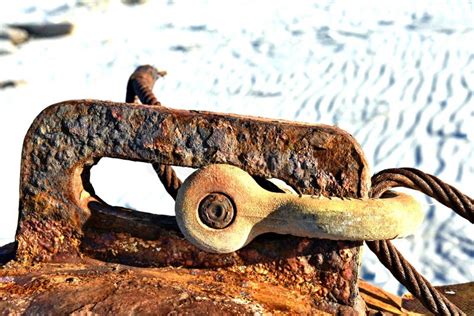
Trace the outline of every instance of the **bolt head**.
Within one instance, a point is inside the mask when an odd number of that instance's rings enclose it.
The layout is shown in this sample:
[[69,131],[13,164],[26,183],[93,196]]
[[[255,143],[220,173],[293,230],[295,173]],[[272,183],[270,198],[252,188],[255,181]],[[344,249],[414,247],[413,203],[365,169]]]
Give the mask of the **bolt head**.
[[211,193],[204,198],[200,203],[198,213],[199,213],[199,217],[202,223],[211,228],[218,229],[223,229],[229,226],[233,222],[236,213],[233,201],[226,195],[222,193]]

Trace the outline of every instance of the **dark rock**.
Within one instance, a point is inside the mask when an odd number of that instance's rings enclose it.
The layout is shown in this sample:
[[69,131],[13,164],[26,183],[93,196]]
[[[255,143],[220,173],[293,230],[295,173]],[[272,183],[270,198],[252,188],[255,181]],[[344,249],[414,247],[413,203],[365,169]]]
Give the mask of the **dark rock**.
[[62,36],[70,34],[74,28],[73,24],[67,22],[62,23],[46,23],[40,24],[32,23],[18,24],[14,24],[8,25],[13,28],[22,30],[28,33],[30,37],[39,38],[50,38]]

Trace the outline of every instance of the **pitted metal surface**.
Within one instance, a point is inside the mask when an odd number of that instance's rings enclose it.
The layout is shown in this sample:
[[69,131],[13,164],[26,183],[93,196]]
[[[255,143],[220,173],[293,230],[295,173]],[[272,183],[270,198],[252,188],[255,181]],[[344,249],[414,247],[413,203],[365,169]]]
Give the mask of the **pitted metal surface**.
[[[39,115],[31,127],[25,139],[21,175],[21,194],[19,240],[23,238],[23,231],[28,229],[28,222],[48,220],[48,225],[58,225],[58,229],[68,231],[68,235],[77,238],[81,233],[81,227],[90,215],[87,204],[95,199],[93,189],[88,181],[89,168],[102,157],[112,157],[182,166],[199,167],[211,163],[225,163],[237,166],[251,174],[269,178],[279,178],[306,194],[358,197],[366,196],[368,185],[368,170],[360,148],[350,135],[334,127],[319,125],[311,125],[204,112],[173,110],[168,108],[85,100],[66,102],[49,107]],[[19,257],[26,259],[45,252],[51,255],[64,250],[62,246],[71,246],[70,239],[57,240],[54,246],[43,246],[33,241],[19,243]]]

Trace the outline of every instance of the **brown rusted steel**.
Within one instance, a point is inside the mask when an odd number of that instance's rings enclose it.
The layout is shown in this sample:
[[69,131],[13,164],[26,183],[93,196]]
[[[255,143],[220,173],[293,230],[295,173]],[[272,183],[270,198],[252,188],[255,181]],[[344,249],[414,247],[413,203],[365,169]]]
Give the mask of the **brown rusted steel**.
[[[128,314],[132,312],[139,314],[171,315],[176,314],[209,315],[253,315],[257,314],[284,315],[328,315],[328,313],[315,312],[318,303],[309,296],[296,291],[290,291],[282,285],[268,283],[264,286],[253,278],[254,274],[250,269],[237,272],[219,269],[182,269],[169,267],[160,269],[148,268],[139,268],[90,260],[78,263],[40,264],[33,267],[24,267],[17,269],[0,269],[0,310],[4,315],[37,314],[71,314],[76,315],[91,314]],[[429,313],[412,295],[405,295],[401,298],[359,280],[359,290],[368,308],[367,315],[424,315]],[[473,315],[474,283],[437,288],[442,292],[447,293],[452,301],[463,308],[468,315]],[[351,313],[346,307],[340,314]]]
[[[97,200],[88,179],[90,168],[103,156],[197,168],[212,163],[225,163],[237,166],[251,174],[269,178],[279,178],[306,194],[358,197],[367,196],[368,182],[368,170],[361,149],[350,135],[334,127],[277,121],[233,115],[181,110],[97,101],[84,100],[60,103],[47,108],[37,118],[27,134],[24,144],[21,173],[20,224],[18,235],[19,244],[18,257],[27,260],[73,250],[78,247],[75,243],[81,234],[81,228],[91,214],[87,204]],[[23,233],[39,225],[48,225],[50,229],[36,232],[35,236],[47,235],[43,242],[31,240],[23,243]],[[64,233],[71,238],[53,240],[55,231]]]
[[407,287],[407,289],[421,301],[423,305],[436,315],[464,315],[466,314],[446,298],[443,294],[438,291],[420,274],[416,270],[401,254],[389,240],[384,240],[380,241],[368,241],[366,242],[368,246],[376,255],[382,264],[387,267],[398,281]]
[[198,215],[201,222],[209,228],[216,229],[224,229],[229,226],[233,222],[235,218],[236,212],[233,201],[226,195],[218,192],[213,192],[208,195],[202,199],[198,207]]
[[64,260],[85,255],[103,260],[124,263],[137,266],[179,266],[191,268],[210,267],[234,271],[247,271],[248,278],[282,285],[286,288],[310,295],[315,301],[318,309],[332,312],[361,310],[357,287],[361,242],[333,241],[264,234],[238,252],[227,254],[208,254],[196,248],[183,238],[173,217],[152,215],[109,206],[96,196],[89,181],[90,168],[103,156],[170,165],[185,166],[198,168],[213,163],[224,163],[236,166],[254,176],[281,179],[304,194],[360,198],[368,196],[369,170],[360,147],[350,135],[336,127],[306,124],[206,112],[175,110],[169,108],[88,100],[65,102],[51,106],[38,116],[25,137],[21,167],[20,208],[16,260],[20,263]]
[[281,282],[269,282],[265,274],[260,274],[266,270],[259,266],[249,266],[237,271],[218,269],[186,269],[169,267],[163,268],[140,268],[88,260],[80,262],[59,264],[41,263],[33,267],[25,267],[14,271],[10,269],[0,269],[0,310],[3,315],[82,315],[86,314],[103,315],[126,315],[130,314],[163,315],[326,315],[338,313],[345,315],[353,314],[351,308],[343,307],[325,312],[318,311],[320,303],[304,292],[290,290]]

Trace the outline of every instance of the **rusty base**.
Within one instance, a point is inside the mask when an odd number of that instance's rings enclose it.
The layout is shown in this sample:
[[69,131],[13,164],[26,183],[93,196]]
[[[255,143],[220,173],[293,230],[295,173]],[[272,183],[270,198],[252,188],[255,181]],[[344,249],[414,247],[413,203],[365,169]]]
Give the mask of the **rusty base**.
[[[248,278],[246,272],[221,269],[145,268],[138,268],[88,259],[76,262],[60,263],[42,263],[29,268],[12,264],[5,268],[0,268],[0,315],[19,314],[82,314],[87,313],[120,315],[133,313],[142,314],[177,315],[248,315],[262,314],[283,315],[326,315],[334,313],[334,309],[330,313],[319,311],[321,307],[310,296],[294,291],[289,291],[284,286],[271,284],[262,285],[260,281]],[[362,306],[367,305],[366,315],[423,315],[427,313],[418,301],[411,296],[397,297],[360,280],[359,289],[365,302],[357,301]],[[474,313],[472,302],[474,298],[474,282],[466,284],[438,287],[442,291],[450,294],[450,299],[465,310],[468,315]],[[354,312],[347,309],[339,309],[340,313],[346,315]]]
[[[132,313],[136,314],[181,315],[189,314],[198,315],[227,315],[288,314],[324,315],[337,313],[354,314],[351,308],[336,309],[332,306],[321,306],[310,296],[297,291],[291,291],[281,284],[261,281],[251,272],[252,268],[234,271],[226,269],[139,268],[115,264],[105,263],[98,261],[88,260],[74,263],[48,264],[42,263],[32,267],[11,267],[7,269],[0,269],[0,314],[82,314],[86,313],[119,315]],[[363,310],[363,301],[358,301],[362,306],[358,309]],[[259,278],[265,278],[264,273]],[[317,311],[322,309],[328,312]]]

